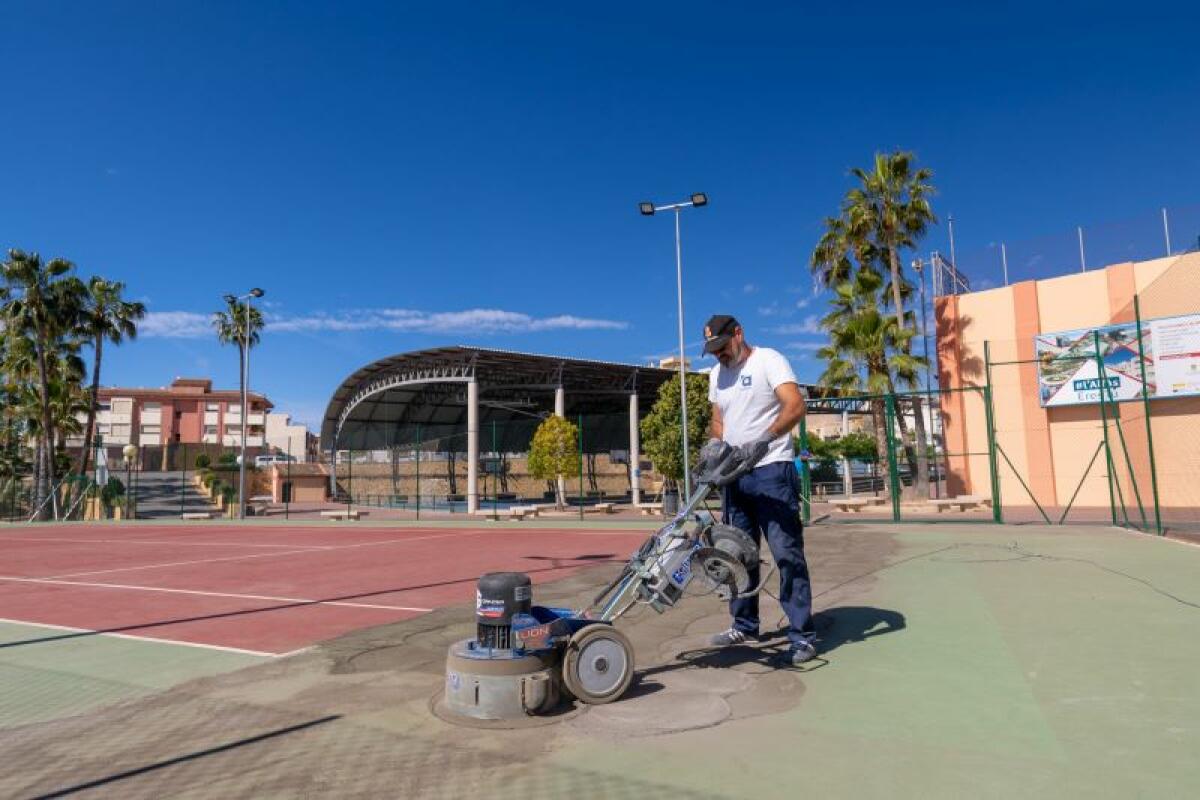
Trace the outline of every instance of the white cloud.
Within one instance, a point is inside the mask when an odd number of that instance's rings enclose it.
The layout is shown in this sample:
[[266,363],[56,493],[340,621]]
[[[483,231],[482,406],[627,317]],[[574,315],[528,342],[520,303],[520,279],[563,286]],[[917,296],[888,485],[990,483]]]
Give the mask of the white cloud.
[[796,301],[795,306],[798,309],[802,309],[808,306],[811,301],[810,298],[802,298]]
[[790,342],[785,345],[786,349],[795,351],[808,352],[813,352],[827,345],[821,342]]
[[780,312],[780,308],[778,302],[773,302],[769,305],[760,307],[757,310],[759,315],[767,317],[778,315]]
[[809,315],[802,322],[779,325],[771,328],[771,332],[784,335],[805,333],[812,334],[818,334],[823,332],[819,324],[820,317],[814,315]]
[[[306,315],[289,316],[273,313],[268,309],[264,315],[264,328],[272,333],[368,331],[372,330],[486,334],[512,332],[571,330],[623,330],[629,327],[628,322],[563,315],[538,318],[525,313],[493,309],[473,309],[449,312],[430,312],[406,309],[384,309],[343,310],[335,313],[321,311]],[[149,312],[138,331],[142,336],[174,338],[200,338],[213,335],[210,315],[188,312]]]
[[138,324],[138,334],[142,337],[173,338],[201,338],[215,335],[211,322],[211,315],[184,311],[167,311],[165,312],[147,312],[144,319]]
[[747,294],[751,294],[757,292],[758,288],[754,283],[748,283],[743,286],[743,293]]

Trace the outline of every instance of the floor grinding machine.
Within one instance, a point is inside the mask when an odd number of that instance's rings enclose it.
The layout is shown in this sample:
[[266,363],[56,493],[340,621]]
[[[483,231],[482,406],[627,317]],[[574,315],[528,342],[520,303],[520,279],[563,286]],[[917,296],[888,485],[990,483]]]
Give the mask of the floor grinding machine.
[[448,652],[444,707],[450,713],[481,720],[502,720],[547,713],[571,697],[587,705],[614,702],[627,690],[634,676],[634,653],[630,640],[612,624],[633,607],[644,604],[660,614],[676,606],[692,583],[724,599],[757,594],[774,569],[765,572],[758,585],[750,587],[749,570],[759,564],[759,550],[751,537],[739,529],[716,522],[711,512],[699,510],[712,491],[733,481],[752,467],[743,452],[716,440],[703,447],[696,471],[696,490],[676,516],[647,539],[618,574],[583,610],[532,605],[532,583],[526,574],[510,572],[488,573],[478,580],[476,607],[477,636],[453,644]]

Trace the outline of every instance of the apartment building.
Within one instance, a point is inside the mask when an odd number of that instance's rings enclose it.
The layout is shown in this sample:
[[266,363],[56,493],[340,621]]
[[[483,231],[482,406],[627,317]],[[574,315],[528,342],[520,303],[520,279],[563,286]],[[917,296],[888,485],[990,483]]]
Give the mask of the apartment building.
[[265,430],[265,446],[272,452],[276,451],[291,456],[296,462],[305,462],[310,460],[309,455],[310,451],[315,449],[315,445],[310,443],[313,437],[304,425],[292,423],[290,415],[282,413],[268,413],[266,417]]
[[[99,391],[99,411],[97,417],[97,433],[106,445],[159,445],[175,443],[194,444],[203,443],[226,446],[239,446],[243,411],[239,390],[214,390],[210,378],[177,378],[166,388],[136,388],[102,387]],[[267,415],[274,405],[263,395],[251,391],[248,396],[246,447],[266,446]],[[81,446],[81,436],[67,441],[68,446]]]

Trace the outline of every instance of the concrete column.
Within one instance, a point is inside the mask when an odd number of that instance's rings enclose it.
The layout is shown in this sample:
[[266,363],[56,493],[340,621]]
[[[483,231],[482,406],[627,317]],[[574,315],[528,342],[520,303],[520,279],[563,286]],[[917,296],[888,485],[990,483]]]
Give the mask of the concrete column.
[[468,464],[467,475],[467,512],[473,515],[478,509],[478,467],[479,453],[478,382],[473,379],[467,383],[467,457]]
[[[555,415],[561,417],[565,417],[565,388],[560,384],[555,391]],[[557,489],[560,497],[565,501],[566,494],[565,485],[565,478],[559,476],[557,479]]]
[[640,483],[640,442],[638,396],[636,392],[630,394],[629,415],[629,464],[631,487],[631,495],[632,505],[636,508],[641,506]]
[[331,447],[329,465],[330,472],[329,481],[329,491],[330,499],[334,498],[336,494],[336,446]]

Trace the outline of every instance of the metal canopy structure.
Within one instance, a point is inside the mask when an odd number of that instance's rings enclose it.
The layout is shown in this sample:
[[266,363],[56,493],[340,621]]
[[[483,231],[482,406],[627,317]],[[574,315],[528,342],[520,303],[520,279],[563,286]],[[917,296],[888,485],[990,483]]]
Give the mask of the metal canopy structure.
[[[347,377],[332,395],[322,422],[320,441],[321,450],[380,450],[440,439],[446,448],[467,453],[472,393],[476,394],[477,430],[483,449],[515,452],[527,449],[534,430],[544,417],[557,412],[573,420],[583,414],[586,426],[583,446],[590,453],[630,448],[630,431],[626,417],[635,401],[639,419],[649,412],[661,385],[675,373],[667,369],[464,346],[453,346],[397,354],[368,364]],[[493,448],[493,432],[500,438]]]

